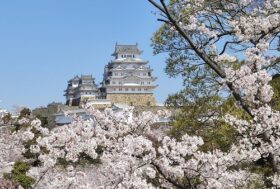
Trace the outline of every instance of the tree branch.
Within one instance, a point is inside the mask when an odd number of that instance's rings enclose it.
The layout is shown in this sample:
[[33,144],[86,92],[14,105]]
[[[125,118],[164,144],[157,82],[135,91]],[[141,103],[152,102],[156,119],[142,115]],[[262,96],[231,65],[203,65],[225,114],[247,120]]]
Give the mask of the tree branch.
[[[184,39],[188,42],[191,47],[199,57],[223,79],[226,78],[226,75],[224,71],[219,67],[217,63],[210,59],[206,53],[197,47],[196,46],[191,38],[177,23],[171,15],[164,1],[165,0],[160,0],[162,6],[161,6],[153,1],[154,0],[147,0],[150,2],[157,8],[164,13],[169,20],[170,22]],[[240,102],[241,107],[252,117],[252,114],[250,109],[248,105],[244,102],[242,98],[234,89],[232,83],[228,82],[227,81],[227,85],[231,91],[235,99]]]
[[174,186],[178,188],[179,189],[189,189],[179,184],[175,181],[174,181],[170,178],[168,177],[164,174],[159,166],[153,162],[150,164],[153,165],[155,167],[159,174],[163,176],[163,178]]

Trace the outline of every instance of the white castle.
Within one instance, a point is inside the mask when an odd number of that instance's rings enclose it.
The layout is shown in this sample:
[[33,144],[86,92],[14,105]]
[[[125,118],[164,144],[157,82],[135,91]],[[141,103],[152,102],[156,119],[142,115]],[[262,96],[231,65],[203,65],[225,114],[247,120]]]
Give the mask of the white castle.
[[120,45],[116,44],[115,51],[112,55],[115,58],[109,62],[105,67],[104,71],[103,80],[99,88],[95,83],[95,79],[90,75],[83,75],[80,77],[76,76],[72,79],[68,81],[68,86],[65,92],[66,100],[66,104],[70,106],[78,106],[87,101],[103,102],[107,101],[113,104],[124,104],[136,106],[155,106],[156,102],[153,93],[154,89],[158,86],[154,85],[156,78],[152,76],[152,69],[147,65],[148,61],[143,60],[140,56],[143,52],[139,50],[137,43],[136,45]]

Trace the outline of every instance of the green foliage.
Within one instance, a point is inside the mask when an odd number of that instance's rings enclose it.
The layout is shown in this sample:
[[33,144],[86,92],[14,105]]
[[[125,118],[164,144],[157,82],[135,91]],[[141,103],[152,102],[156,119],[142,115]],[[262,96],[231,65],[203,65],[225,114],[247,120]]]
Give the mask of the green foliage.
[[35,117],[41,121],[41,123],[42,127],[47,127],[48,125],[48,119],[49,118],[45,117],[39,115]]
[[[194,176],[195,177],[190,178],[190,177],[186,179],[186,178],[177,179],[176,182],[176,183],[180,183],[181,186],[184,186],[184,188],[195,188],[192,186],[197,186],[197,185],[202,183],[200,179],[199,178]],[[158,172],[156,172],[156,174],[155,178],[150,178],[148,177],[146,178],[148,183],[150,183],[154,186],[158,188],[162,188],[160,187],[162,182],[162,178]]]
[[[42,136],[40,132],[34,128],[33,129],[32,127],[31,132],[34,133],[34,138],[31,140],[24,142],[23,144],[25,148],[26,150],[27,148],[26,152],[23,153],[23,156],[28,159],[33,159],[35,160],[35,164],[39,164],[38,157],[39,154],[35,154],[30,152],[30,146],[32,145],[36,145],[37,143],[37,141],[36,141],[38,137]],[[43,150],[45,149],[40,149]]]
[[28,108],[23,108],[20,112],[19,119],[23,118],[24,117],[29,117],[31,114],[31,110]]
[[224,122],[222,118],[225,114],[230,113],[235,115],[239,117],[245,115],[240,109],[236,108],[234,104],[232,99],[224,100],[217,96],[213,96],[209,97],[202,97],[198,98],[193,102],[189,102],[185,98],[184,105],[180,107],[178,112],[175,116],[172,125],[173,126],[170,132],[170,135],[178,139],[185,134],[200,136],[204,139],[204,144],[200,150],[207,151],[216,149],[220,149],[223,151],[228,151],[231,145],[236,142],[238,135],[235,129]]
[[102,163],[99,155],[96,159],[91,158],[91,157],[84,153],[83,152],[80,156],[80,159],[78,163],[80,165],[86,166],[84,165],[92,164],[97,165]]
[[23,124],[19,124],[18,121],[23,118],[29,118],[31,115],[31,110],[27,108],[23,108],[20,112],[20,114],[18,118],[17,117],[17,122],[13,125],[15,126],[11,128],[12,133],[13,132],[26,128],[30,127],[30,124],[28,123]]
[[273,88],[274,93],[271,103],[272,108],[278,111],[280,111],[280,74],[275,74],[277,75],[273,76],[273,78],[271,82],[270,83]]
[[30,127],[30,124],[29,123],[23,124],[15,123],[13,128],[12,126],[11,128],[11,132],[15,132],[20,130],[26,128]]
[[249,183],[248,181],[248,187],[246,188],[253,188],[251,189],[260,188],[264,189],[267,188],[272,188],[272,184],[270,178],[270,177],[274,175],[274,171],[272,167],[271,168],[270,158],[268,157],[262,157],[262,158],[252,163],[244,162],[240,164],[239,165],[239,166],[235,168],[248,169],[251,173],[255,173],[260,178],[250,179]]
[[4,174],[4,178],[5,178],[19,184],[25,189],[31,188],[32,184],[36,183],[34,182],[36,181],[32,178],[26,175],[27,171],[31,168],[30,167],[27,163],[19,161],[16,161],[13,167],[13,169],[11,173],[9,174]]
[[91,158],[90,156],[85,153],[81,153],[79,156],[79,160],[76,162],[75,163],[67,161],[66,160],[61,158],[59,159],[58,160],[58,164],[64,167],[66,167],[70,165],[77,166],[81,166],[85,167],[85,166],[90,164],[94,165],[98,165],[102,164],[102,160],[100,158],[103,152],[103,147],[101,146],[97,146],[96,152],[98,155],[99,156],[95,159]]
[[10,123],[12,119],[12,115],[9,113],[5,115],[2,119],[4,123],[5,124],[6,124]]
[[102,163],[102,162],[100,158],[103,152],[104,151],[102,146],[98,145],[100,146],[97,146],[96,150],[95,150],[98,155],[99,156],[95,159],[91,158],[91,157],[84,153],[80,154],[80,158],[78,162],[78,164],[82,165],[86,166],[84,165],[91,164],[98,165]]

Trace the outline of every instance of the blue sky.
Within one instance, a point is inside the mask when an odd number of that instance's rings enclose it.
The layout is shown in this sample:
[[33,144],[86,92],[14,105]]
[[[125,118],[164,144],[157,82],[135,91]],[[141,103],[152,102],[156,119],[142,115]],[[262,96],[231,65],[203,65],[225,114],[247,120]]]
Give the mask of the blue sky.
[[96,0],[44,0],[40,1],[36,0],[10,0],[8,1],[0,0],[0,80],[1,84],[0,95],[0,107],[12,110],[14,105],[26,106],[33,108],[40,106],[44,106],[53,101],[60,102],[64,102],[63,90],[66,88],[67,80],[76,75],[85,74],[93,74],[98,84],[102,79],[103,69],[105,64],[112,59],[111,54],[113,52],[115,43],[124,44],[133,44],[137,42],[142,50],[144,50],[143,58],[150,61],[150,65],[154,70],[154,75],[159,78],[155,83],[160,85],[155,92],[155,96],[159,102],[163,102],[169,94],[179,90],[181,86],[181,79],[169,79],[164,72],[165,62],[164,64],[165,56],[161,55],[153,56],[151,45],[151,38],[153,33],[157,30],[161,23],[156,20],[158,18],[152,13],[156,10],[145,0],[104,0],[100,1]]

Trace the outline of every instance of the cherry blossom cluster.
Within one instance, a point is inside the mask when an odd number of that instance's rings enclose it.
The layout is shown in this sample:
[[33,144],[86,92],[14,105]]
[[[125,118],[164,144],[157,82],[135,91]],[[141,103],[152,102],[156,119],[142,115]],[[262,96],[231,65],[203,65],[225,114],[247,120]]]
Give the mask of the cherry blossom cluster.
[[[27,175],[36,179],[36,183],[33,188],[131,188],[153,188],[160,187],[172,188],[177,185],[184,186],[179,180],[184,179],[188,179],[193,182],[196,180],[201,182],[197,185],[201,187],[228,188],[244,187],[252,175],[244,170],[240,170],[228,169],[242,161],[252,161],[256,160],[260,157],[260,153],[255,149],[244,139],[239,145],[233,146],[229,153],[225,153],[218,150],[211,152],[202,152],[199,148],[204,143],[201,137],[185,135],[178,141],[165,135],[162,136],[153,132],[153,124],[158,122],[161,117],[171,116],[169,112],[163,111],[157,113],[145,112],[135,116],[132,108],[119,111],[115,111],[108,109],[102,112],[95,109],[90,105],[86,107],[87,114],[91,115],[91,119],[85,121],[76,116],[74,120],[70,125],[58,127],[50,131],[40,126],[40,121],[36,119],[27,121],[28,119],[21,120],[22,125],[30,124],[30,127],[25,127],[15,133],[19,140],[24,142],[36,139],[36,144],[29,146],[31,152],[38,155],[38,160],[42,163],[38,166],[31,167]],[[100,155],[101,165],[89,165],[86,170],[74,163],[79,161],[81,153],[83,153],[94,159],[98,157],[97,146],[102,146],[103,151]],[[66,169],[58,161],[62,159],[66,160],[69,164]],[[34,130],[41,132],[39,136],[35,136]],[[275,180],[276,175],[272,182],[277,183]],[[157,185],[153,184],[155,181]]]
[[[165,135],[161,136],[153,131],[153,124],[159,122],[160,118],[170,116],[170,112],[165,111],[161,111],[156,114],[149,112],[144,112],[138,115],[133,114],[133,108],[116,111],[109,109],[100,112],[89,105],[86,107],[87,113],[92,117],[88,120],[83,120],[78,117],[69,125],[58,127],[50,131],[45,128],[41,127],[39,120],[20,120],[24,124],[30,123],[30,127],[24,127],[15,134],[24,142],[36,139],[36,144],[29,146],[31,153],[37,154],[40,165],[32,167],[27,175],[36,179],[35,188],[131,188],[153,188],[160,187],[173,188],[176,184],[175,183],[182,179],[199,180],[202,188],[205,184],[219,188],[234,188],[237,186],[245,186],[250,176],[250,174],[243,170],[232,170],[228,171],[228,167],[236,165],[241,161],[255,160],[259,157],[259,153],[246,150],[247,146],[242,149],[234,146],[229,154],[218,151],[204,153],[198,148],[204,143],[201,137],[185,135],[178,141]],[[94,160],[98,155],[97,146],[102,146],[103,151],[100,155],[101,165],[93,166],[89,165],[90,169],[85,170],[74,164],[79,161],[81,153],[86,154]],[[60,164],[61,158],[70,163],[66,170]],[[39,136],[34,135],[34,130],[39,131]],[[92,171],[96,172],[96,177],[92,176]],[[179,186],[184,184],[179,182]],[[153,184],[155,181],[157,185]]]
[[25,150],[21,141],[17,135],[11,132],[9,127],[0,127],[0,174],[2,174],[6,172],[7,171],[11,171],[13,164],[16,160],[21,158],[22,156],[21,154],[26,151]]

